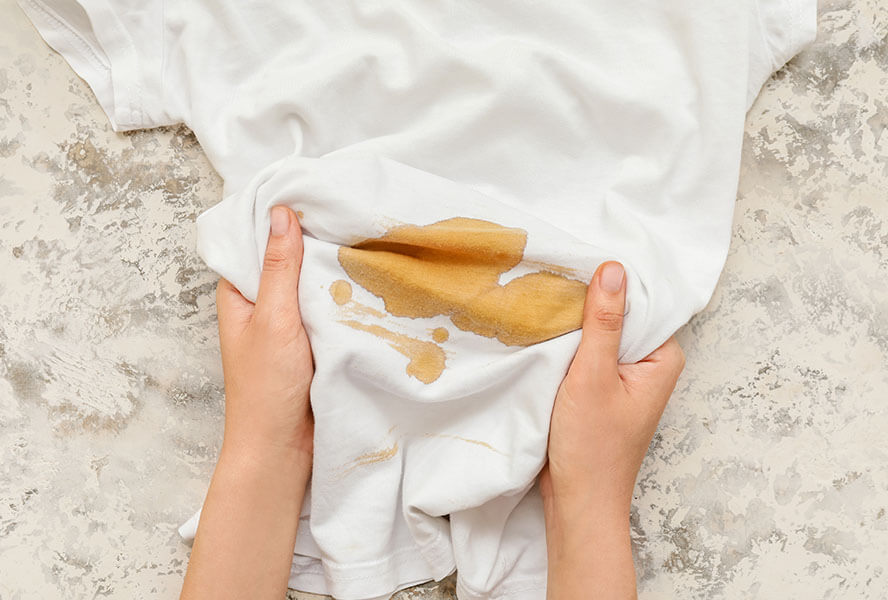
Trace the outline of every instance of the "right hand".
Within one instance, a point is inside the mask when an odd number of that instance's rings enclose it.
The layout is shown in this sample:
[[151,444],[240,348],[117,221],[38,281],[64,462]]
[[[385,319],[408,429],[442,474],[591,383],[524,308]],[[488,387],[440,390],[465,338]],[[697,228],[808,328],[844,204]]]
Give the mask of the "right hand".
[[627,519],[636,477],[660,418],[684,365],[684,354],[673,336],[643,360],[634,364],[618,364],[618,354],[623,322],[627,279],[620,263],[608,262],[600,266],[590,282],[584,308],[582,337],[576,355],[556,395],[551,422],[547,464],[541,475],[541,491],[547,504],[578,501],[591,509]]

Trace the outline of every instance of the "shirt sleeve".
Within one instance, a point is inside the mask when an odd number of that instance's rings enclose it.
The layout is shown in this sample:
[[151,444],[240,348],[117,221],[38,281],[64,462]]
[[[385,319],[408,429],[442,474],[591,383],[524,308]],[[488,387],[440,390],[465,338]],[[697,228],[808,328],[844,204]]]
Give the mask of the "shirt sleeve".
[[806,46],[815,39],[817,26],[817,0],[752,0],[752,9],[749,81],[747,99],[747,109],[752,105],[762,86],[773,73],[778,70]]
[[92,89],[116,132],[171,124],[178,122],[165,111],[163,78],[164,46],[163,0],[18,0],[20,5],[46,42],[63,56],[73,69]]

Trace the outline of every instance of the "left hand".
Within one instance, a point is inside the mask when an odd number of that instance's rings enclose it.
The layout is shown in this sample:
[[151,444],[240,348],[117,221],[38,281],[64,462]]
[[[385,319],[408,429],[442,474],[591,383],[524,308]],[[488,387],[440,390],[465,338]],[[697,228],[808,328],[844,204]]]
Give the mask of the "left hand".
[[223,444],[202,511],[180,599],[189,600],[208,598],[284,598],[290,573],[300,513],[312,464],[313,420],[308,397],[314,362],[298,308],[298,283],[303,251],[301,231],[296,215],[287,207],[277,206],[272,209],[271,228],[256,305],[246,300],[227,280],[220,280],[217,290],[217,309],[226,394]]
[[274,206],[271,213],[271,229],[264,260],[256,304],[245,299],[231,283],[221,278],[217,288],[218,323],[225,384],[225,422],[223,448],[239,453],[243,451],[258,453],[294,450],[312,457],[313,421],[309,400],[309,389],[314,370],[309,341],[302,323],[298,302],[298,285],[303,253],[301,228],[295,213],[286,206]]

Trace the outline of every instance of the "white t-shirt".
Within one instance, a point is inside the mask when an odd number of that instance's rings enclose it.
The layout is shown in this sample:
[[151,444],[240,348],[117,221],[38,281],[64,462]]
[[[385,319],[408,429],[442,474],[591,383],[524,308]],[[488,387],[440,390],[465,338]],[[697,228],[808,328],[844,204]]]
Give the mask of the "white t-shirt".
[[[728,251],[745,114],[765,80],[815,36],[816,0],[630,0],[494,1],[235,2],[228,0],[19,0],[48,43],[89,83],[117,132],[184,122],[191,128],[225,183],[224,200],[198,218],[199,254],[250,299],[255,298],[272,205],[286,203],[301,213],[306,239],[299,300],[317,366],[311,392],[316,424],[314,472],[294,555],[291,587],[349,599],[385,597],[397,589],[459,570],[460,598],[544,599],[546,565],[544,527],[535,478],[544,462],[553,397],[577,346],[584,284],[602,261],[615,258],[627,267],[629,308],[620,350],[623,361],[638,361],[708,303]],[[181,530],[193,536],[197,514]]]

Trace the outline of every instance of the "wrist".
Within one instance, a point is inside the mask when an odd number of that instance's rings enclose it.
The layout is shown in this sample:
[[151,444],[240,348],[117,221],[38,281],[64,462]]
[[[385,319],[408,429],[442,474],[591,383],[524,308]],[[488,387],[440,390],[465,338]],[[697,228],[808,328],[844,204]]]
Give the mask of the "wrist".
[[578,504],[560,504],[556,503],[546,506],[546,538],[548,565],[548,598],[573,598],[588,597],[626,600],[637,597],[628,511],[616,510],[608,514],[598,512],[599,507],[593,504],[582,506]]
[[550,466],[548,476],[548,485],[542,488],[544,505],[565,513],[572,517],[594,509],[596,513],[616,518],[628,518],[635,481],[624,477],[619,477],[612,473],[597,474],[590,472],[578,472],[564,473]]
[[553,476],[546,486],[541,487],[547,533],[550,544],[579,546],[593,538],[607,538],[612,540],[623,537],[629,540],[631,499],[631,489],[626,491],[617,486],[593,485],[559,482]]
[[284,460],[289,461],[298,456],[307,456],[310,465],[313,451],[314,422],[311,412],[307,411],[303,417],[297,419],[287,418],[275,420],[265,418],[259,419],[243,414],[230,414],[226,406],[226,418],[224,428],[222,449],[231,454],[240,454],[262,460]]
[[233,476],[253,480],[275,480],[281,483],[290,481],[299,486],[306,486],[311,471],[312,463],[311,451],[277,444],[267,444],[226,438],[222,444],[216,470],[221,470]]
[[628,531],[631,505],[631,498],[625,498],[621,495],[612,495],[594,492],[582,493],[578,491],[561,494],[557,492],[543,496],[544,513],[547,522],[557,526],[561,525],[565,531],[570,531],[576,523],[585,523],[599,531]]
[[631,555],[630,502],[606,493],[597,494],[590,491],[584,493],[574,490],[570,493],[551,493],[543,495],[549,575],[550,598],[575,597],[582,589],[602,598],[632,597],[632,594],[614,594],[616,588],[598,587],[596,581],[605,581],[619,573],[625,575],[618,578],[629,588],[634,586],[633,568]]

